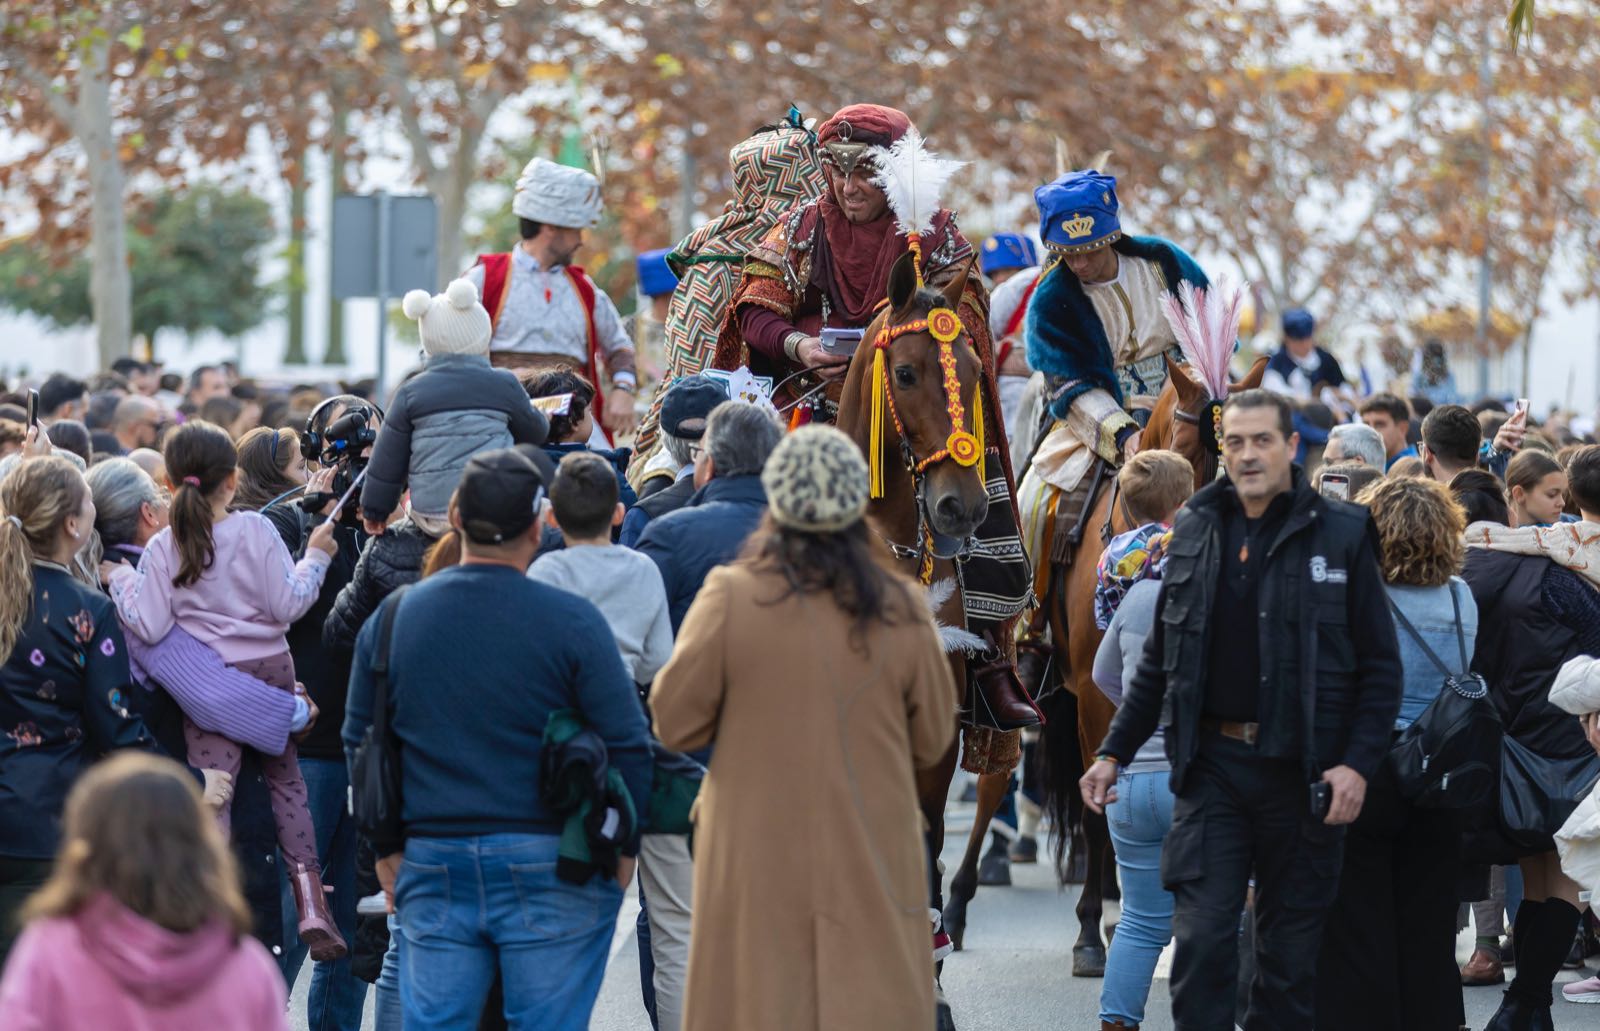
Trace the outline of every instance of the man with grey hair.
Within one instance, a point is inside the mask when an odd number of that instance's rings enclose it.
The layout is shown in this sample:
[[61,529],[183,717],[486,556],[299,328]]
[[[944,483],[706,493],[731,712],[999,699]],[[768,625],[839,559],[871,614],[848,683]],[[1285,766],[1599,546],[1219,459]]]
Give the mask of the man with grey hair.
[[758,406],[730,401],[715,407],[707,420],[702,446],[695,457],[693,480],[697,489],[685,507],[648,523],[636,548],[656,562],[664,579],[674,635],[711,568],[734,559],[766,510],[766,495],[759,479],[762,468],[784,432],[781,425],[771,412]]
[[1358,462],[1372,467],[1382,473],[1386,468],[1386,449],[1381,435],[1370,427],[1354,423],[1337,425],[1331,430],[1323,455],[1324,465],[1331,465],[1348,462]]
[[628,512],[621,529],[619,543],[627,547],[635,547],[649,522],[686,506],[697,489],[694,479],[695,454],[704,436],[708,417],[716,407],[729,399],[727,389],[721,381],[702,373],[677,379],[662,398],[659,423],[662,449],[671,460],[675,471],[663,470],[660,475],[652,475],[639,484],[639,500]]
[[116,439],[120,454],[125,455],[139,448],[154,448],[162,421],[162,413],[159,404],[152,399],[141,395],[129,395],[119,400],[113,412],[110,424],[111,433]]

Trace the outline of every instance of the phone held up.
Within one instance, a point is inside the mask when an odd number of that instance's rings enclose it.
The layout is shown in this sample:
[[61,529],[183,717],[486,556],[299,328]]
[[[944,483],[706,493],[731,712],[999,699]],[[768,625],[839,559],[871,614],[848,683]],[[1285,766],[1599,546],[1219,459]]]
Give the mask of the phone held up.
[[38,425],[39,394],[36,389],[29,388],[27,392],[27,425]]
[[1319,481],[1318,490],[1323,496],[1343,501],[1349,501],[1349,477],[1343,474],[1322,473]]

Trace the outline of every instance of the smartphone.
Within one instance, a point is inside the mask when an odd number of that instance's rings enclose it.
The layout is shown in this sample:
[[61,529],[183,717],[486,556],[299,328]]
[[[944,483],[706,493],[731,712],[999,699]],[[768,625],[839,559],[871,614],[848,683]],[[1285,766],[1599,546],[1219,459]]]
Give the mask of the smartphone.
[[830,355],[841,356],[853,356],[864,334],[863,329],[831,328],[823,328],[819,335],[823,350]]
[[1312,818],[1320,822],[1325,820],[1331,808],[1332,785],[1324,781],[1319,781],[1309,785],[1309,798],[1310,814]]
[[29,388],[27,392],[27,425],[38,425],[39,394],[37,390]]
[[1323,496],[1345,501],[1349,501],[1349,479],[1346,474],[1322,473],[1319,482],[1319,491]]
[[347,490],[339,499],[328,517],[328,522],[337,522],[346,504],[355,493],[364,480],[367,470],[363,468],[356,476]]
[[1525,398],[1518,398],[1515,404],[1515,412],[1520,413],[1525,415],[1529,411],[1530,405],[1529,399]]

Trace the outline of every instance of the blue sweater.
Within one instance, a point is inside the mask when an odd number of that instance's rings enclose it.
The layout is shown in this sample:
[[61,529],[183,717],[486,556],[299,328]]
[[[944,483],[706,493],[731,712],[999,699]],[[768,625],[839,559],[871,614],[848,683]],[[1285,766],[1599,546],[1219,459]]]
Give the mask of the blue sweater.
[[[545,809],[539,798],[541,740],[550,712],[568,707],[577,710],[606,743],[612,767],[620,772],[639,812],[647,810],[652,776],[647,728],[636,689],[625,672],[612,634],[599,610],[581,597],[532,580],[508,566],[474,564],[453,567],[415,585],[402,598],[392,636],[389,684],[392,726],[400,742],[403,821],[406,837],[456,837],[500,833],[560,834],[563,819]],[[352,754],[372,719],[373,685],[371,670],[381,614],[396,600],[388,597],[358,635],[342,735],[347,755]]]

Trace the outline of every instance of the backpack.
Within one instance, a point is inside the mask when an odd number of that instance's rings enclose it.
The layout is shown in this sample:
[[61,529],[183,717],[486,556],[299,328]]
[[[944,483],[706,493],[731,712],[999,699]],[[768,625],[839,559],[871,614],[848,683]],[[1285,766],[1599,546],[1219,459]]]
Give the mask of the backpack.
[[1388,759],[1401,796],[1420,808],[1467,809],[1487,803],[1497,790],[1503,732],[1498,714],[1488,695],[1488,687],[1481,675],[1471,672],[1455,586],[1450,586],[1462,672],[1453,672],[1434,653],[1391,598],[1387,600],[1397,624],[1408,633],[1444,678],[1440,692],[1414,722],[1402,732],[1389,749]]
[[373,718],[351,758],[350,809],[361,836],[371,842],[378,856],[385,856],[403,847],[404,839],[401,811],[401,778],[399,744],[390,725],[389,698],[390,639],[400,603],[407,588],[403,586],[394,592],[389,604],[382,614],[372,660],[373,698]]

